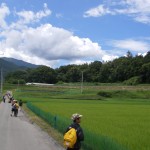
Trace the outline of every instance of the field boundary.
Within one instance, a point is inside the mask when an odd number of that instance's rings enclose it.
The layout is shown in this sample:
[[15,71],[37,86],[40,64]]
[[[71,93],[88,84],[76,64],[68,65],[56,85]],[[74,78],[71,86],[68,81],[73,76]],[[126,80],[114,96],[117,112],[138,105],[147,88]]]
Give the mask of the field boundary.
[[[86,129],[84,129],[84,133],[86,138],[85,137],[85,141],[82,144],[83,150],[106,150],[104,149],[111,150],[127,150],[127,148],[125,148],[108,137],[103,136],[99,135],[96,134],[91,132]],[[59,116],[56,116],[50,113],[45,112],[39,108],[35,106],[34,107],[34,103],[28,102],[27,105],[28,108],[38,116],[40,117],[49,124],[50,124],[50,126],[56,130],[61,134],[63,135],[65,130],[67,129],[65,128],[69,125],[70,121],[69,119],[63,118]]]

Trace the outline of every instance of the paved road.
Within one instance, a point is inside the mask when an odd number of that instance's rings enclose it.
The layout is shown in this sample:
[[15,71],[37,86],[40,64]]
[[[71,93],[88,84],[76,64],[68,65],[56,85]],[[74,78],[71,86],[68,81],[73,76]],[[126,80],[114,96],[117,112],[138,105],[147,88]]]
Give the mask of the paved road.
[[57,142],[50,137],[38,127],[32,124],[26,119],[25,115],[21,112],[18,113],[18,117],[12,117],[10,116],[11,110],[11,104],[6,102],[6,103],[1,102],[0,105],[0,149],[3,150],[64,150],[61,146],[57,144]]

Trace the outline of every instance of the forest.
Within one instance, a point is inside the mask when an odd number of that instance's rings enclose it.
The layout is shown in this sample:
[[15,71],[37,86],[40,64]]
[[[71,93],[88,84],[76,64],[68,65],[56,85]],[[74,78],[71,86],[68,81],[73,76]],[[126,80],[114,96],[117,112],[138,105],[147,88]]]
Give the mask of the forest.
[[46,66],[40,66],[36,68],[32,69],[20,70],[8,73],[6,77],[5,78],[5,82],[11,83],[14,84],[18,84],[18,80],[20,84],[24,84],[28,82],[45,83],[53,84],[58,83],[81,82],[82,79],[84,82],[101,83],[123,83],[128,85],[145,84],[149,84],[150,82],[150,50],[144,57],[143,55],[139,55],[133,56],[131,52],[129,51],[128,51],[126,56],[120,57],[111,61],[106,62],[96,61],[92,62],[89,64],[86,63],[81,65],[72,65],[72,64],[64,66],[60,66],[59,68],[54,69],[50,67]]

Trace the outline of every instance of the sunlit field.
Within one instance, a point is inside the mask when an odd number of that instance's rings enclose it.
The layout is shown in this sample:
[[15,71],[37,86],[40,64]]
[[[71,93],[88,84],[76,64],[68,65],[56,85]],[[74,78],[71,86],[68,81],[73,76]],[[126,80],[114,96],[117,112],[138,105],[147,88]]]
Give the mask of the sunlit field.
[[150,142],[149,144],[150,136],[150,127],[149,129],[150,123],[150,116],[149,118],[150,110],[150,103],[142,101],[143,102],[123,102],[123,103],[118,101],[112,102],[93,101],[79,100],[58,100],[54,99],[56,100],[50,100],[50,102],[37,103],[33,104],[35,105],[43,110],[62,117],[70,118],[71,114],[77,112],[83,114],[82,125],[83,127],[88,129],[93,132],[97,133],[101,135],[107,136],[113,139],[118,143],[120,143],[126,147],[127,147],[132,150],[145,150],[149,148],[150,148]]

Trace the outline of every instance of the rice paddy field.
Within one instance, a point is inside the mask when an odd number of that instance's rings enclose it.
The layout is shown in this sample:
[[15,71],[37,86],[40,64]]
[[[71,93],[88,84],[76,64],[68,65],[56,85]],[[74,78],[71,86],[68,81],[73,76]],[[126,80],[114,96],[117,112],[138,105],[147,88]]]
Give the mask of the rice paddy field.
[[145,101],[139,102],[126,102],[120,103],[119,101],[109,102],[94,101],[78,100],[58,100],[54,99],[56,100],[50,100],[50,102],[45,102],[43,103],[39,102],[34,104],[36,106],[47,112],[49,112],[58,116],[69,118],[71,114],[77,112],[81,113],[84,117],[83,116],[82,123],[83,129],[86,128],[95,133],[109,137],[114,140],[118,143],[122,145],[123,145],[131,150],[146,150],[150,149],[150,142],[149,144],[150,138],[150,116],[149,118],[150,110],[150,103],[144,102]]
[[125,87],[119,86],[98,86],[100,87],[89,86],[85,88],[83,93],[80,92],[80,87],[72,87],[52,87],[48,88],[40,87],[21,87],[14,91],[14,95],[17,99],[21,99],[25,102],[32,102],[33,105],[39,108],[45,112],[50,113],[58,117],[66,119],[70,119],[71,115],[72,114],[77,112],[83,115],[82,121],[81,125],[84,129],[101,136],[107,137],[112,140],[121,145],[129,150],[150,150],[150,90],[150,86]]

